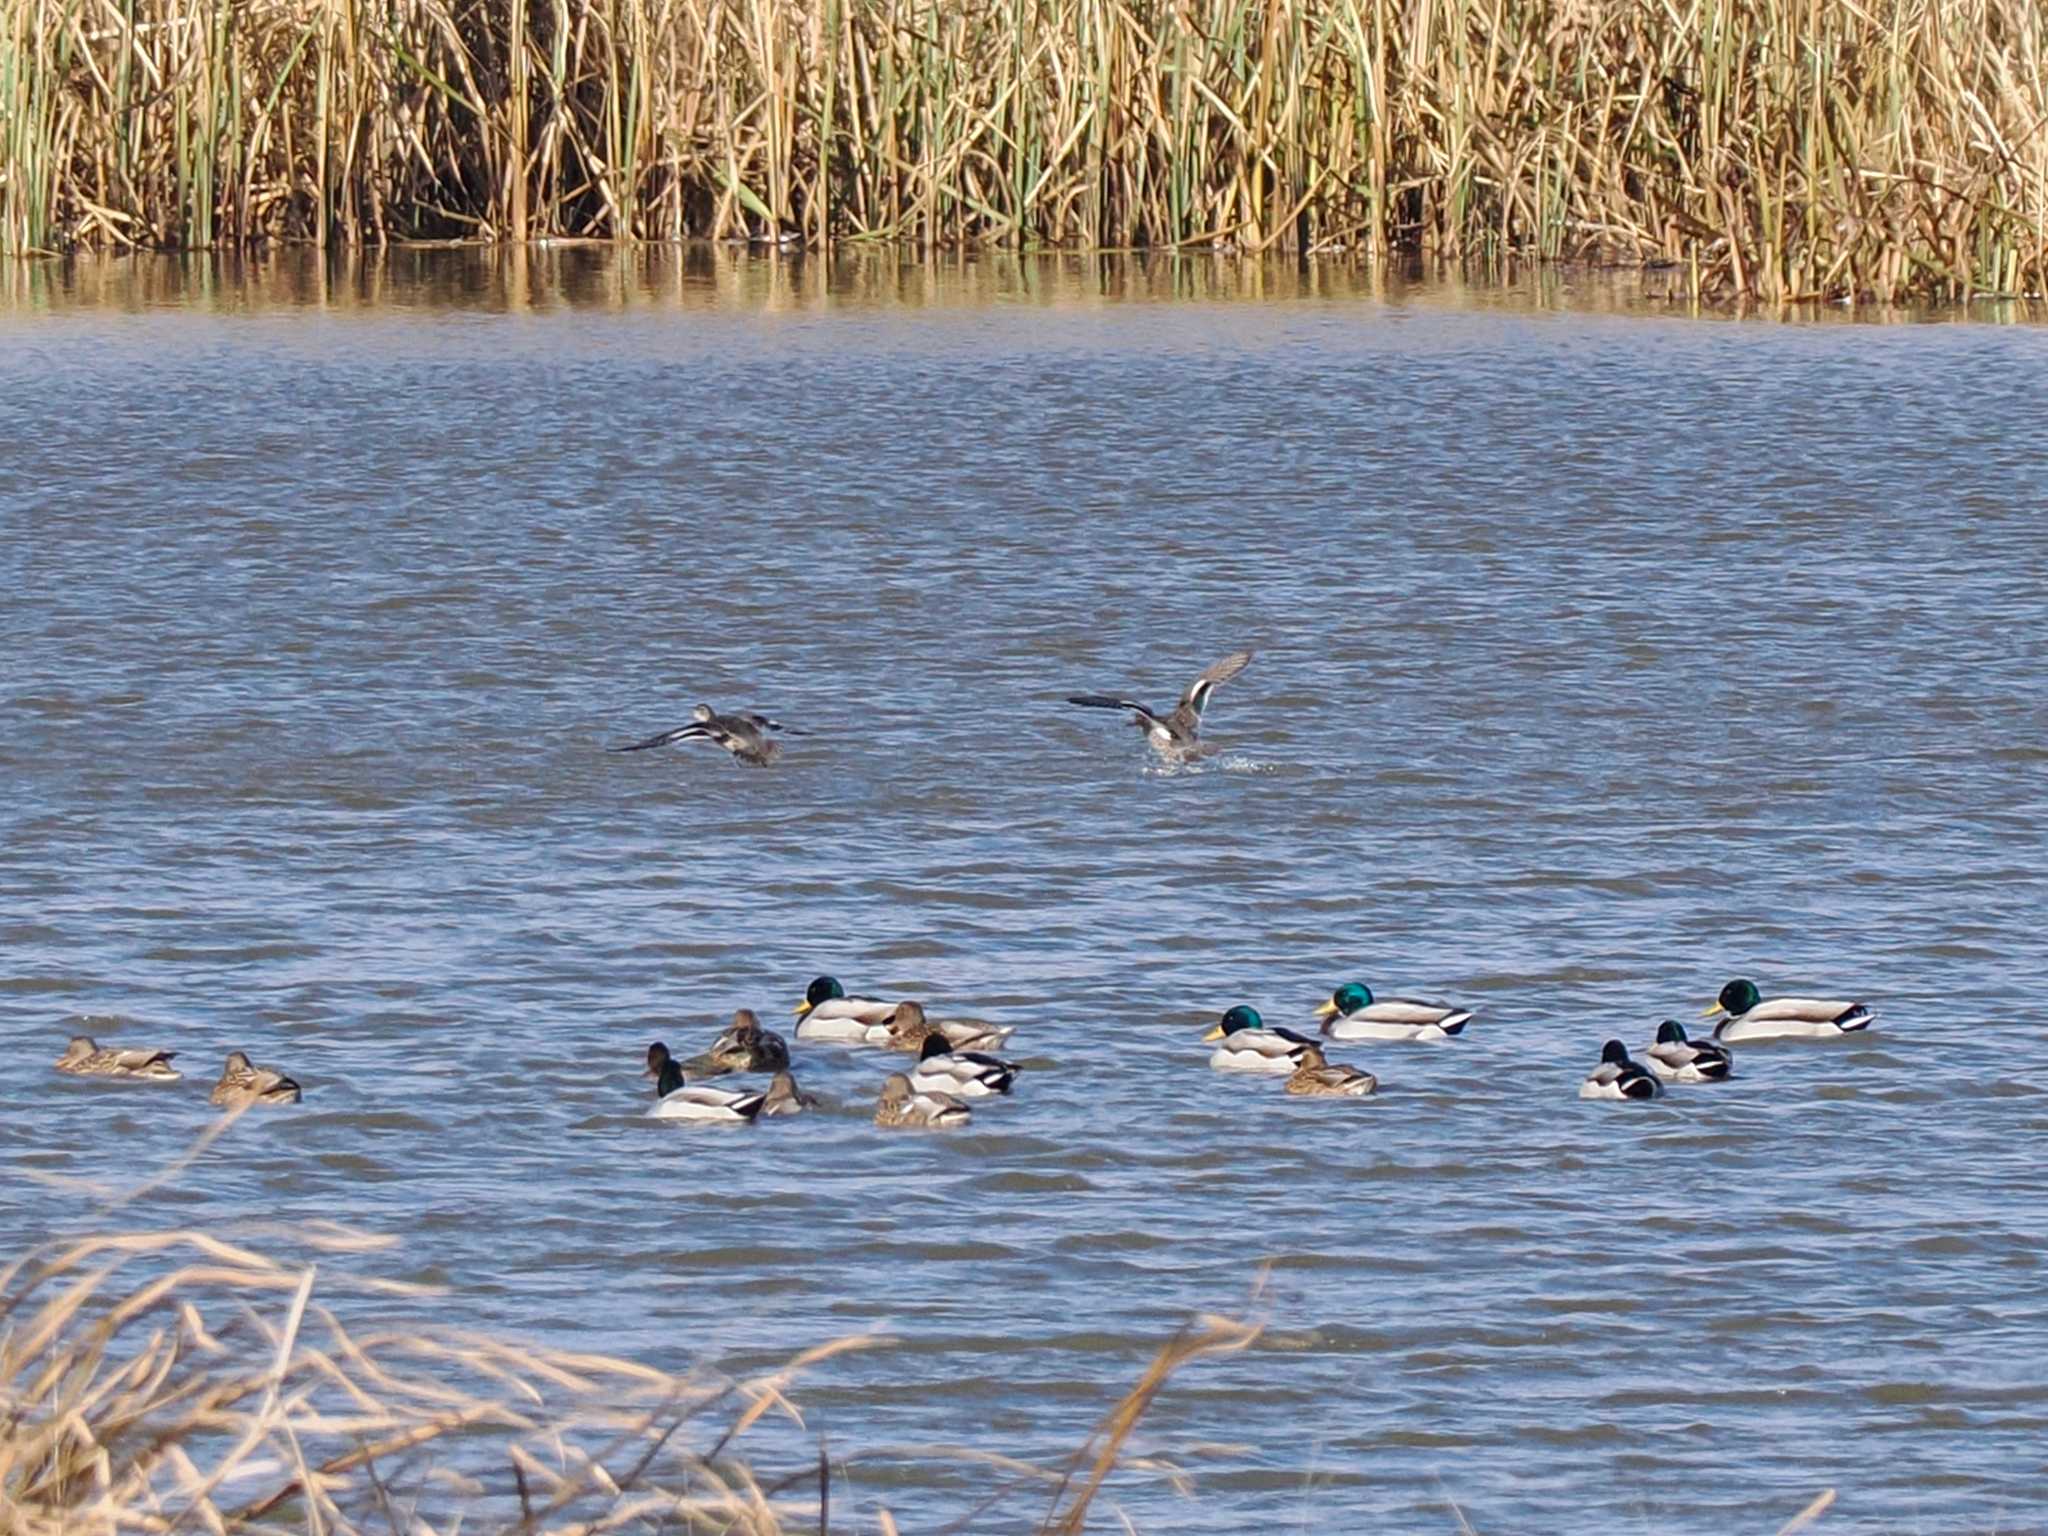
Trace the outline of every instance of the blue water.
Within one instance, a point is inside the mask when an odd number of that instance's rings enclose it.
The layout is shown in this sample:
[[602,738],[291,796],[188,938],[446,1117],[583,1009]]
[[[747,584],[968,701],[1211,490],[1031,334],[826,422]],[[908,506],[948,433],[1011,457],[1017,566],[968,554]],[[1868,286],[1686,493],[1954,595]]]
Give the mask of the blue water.
[[[791,1390],[807,1419],[742,1442],[766,1466],[803,1467],[823,1433],[843,1474],[834,1527],[933,1529],[970,1514],[993,1473],[937,1445],[1058,1464],[1190,1315],[1216,1311],[1266,1325],[1250,1350],[1188,1365],[1155,1402],[1097,1510],[1146,1530],[1328,1529],[1771,1532],[1830,1487],[1825,1532],[2048,1530],[2043,1028],[2046,454],[2034,419],[2048,329],[1681,318],[1613,294],[987,264],[943,272],[569,253],[516,278],[491,256],[413,256],[345,279],[120,265],[13,276],[0,322],[0,986],[0,1220],[18,1241],[109,1226],[335,1219],[405,1239],[360,1268],[447,1286],[430,1304],[356,1297],[336,1307],[737,1371],[870,1327],[895,1341],[826,1363]],[[738,1005],[780,1027],[814,974],[1014,1026],[1019,1091],[956,1134],[882,1133],[867,1120],[892,1055],[799,1044],[796,1073],[832,1110],[734,1132],[648,1123],[645,1044],[706,1045]],[[1459,1042],[1332,1048],[1382,1079],[1374,1102],[1313,1102],[1209,1070],[1200,1031],[1236,1001],[1293,1027],[1348,979],[1477,1010]],[[1739,1049],[1736,1080],[1620,1107],[1574,1096],[1609,1035],[1639,1047],[1736,977],[1873,1006],[1868,1036]],[[103,1212],[29,1172],[120,1183],[168,1165],[212,1120],[203,1089],[237,1046],[305,1083],[301,1108],[246,1118],[140,1208]],[[1162,773],[1119,717],[1062,702],[1098,690],[1169,704],[1204,664],[1243,645],[1258,655],[1210,704],[1200,767]],[[707,701],[800,725],[775,768],[750,771],[708,747],[609,756]],[[188,1079],[166,1088],[81,1082],[46,1069],[85,1014],[102,1040],[176,1047]],[[1051,1489],[1019,1491],[971,1528],[1030,1529]]]

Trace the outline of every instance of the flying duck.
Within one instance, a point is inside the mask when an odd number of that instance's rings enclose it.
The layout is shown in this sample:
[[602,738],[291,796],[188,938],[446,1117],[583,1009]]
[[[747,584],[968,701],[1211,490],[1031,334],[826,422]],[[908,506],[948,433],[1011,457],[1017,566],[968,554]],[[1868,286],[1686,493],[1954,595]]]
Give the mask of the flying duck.
[[705,703],[694,707],[690,723],[637,742],[606,749],[613,752],[634,752],[695,740],[708,740],[728,751],[737,761],[748,766],[766,767],[778,757],[781,748],[768,734],[786,729],[781,723],[759,713],[719,714]]
[[1203,713],[1214,687],[1239,675],[1253,658],[1252,650],[1233,653],[1213,664],[1192,682],[1173,710],[1159,713],[1133,700],[1105,694],[1069,695],[1067,702],[1080,706],[1131,711],[1134,723],[1145,736],[1150,746],[1167,763],[1180,763],[1205,755],[1212,750],[1201,743],[1199,733]]

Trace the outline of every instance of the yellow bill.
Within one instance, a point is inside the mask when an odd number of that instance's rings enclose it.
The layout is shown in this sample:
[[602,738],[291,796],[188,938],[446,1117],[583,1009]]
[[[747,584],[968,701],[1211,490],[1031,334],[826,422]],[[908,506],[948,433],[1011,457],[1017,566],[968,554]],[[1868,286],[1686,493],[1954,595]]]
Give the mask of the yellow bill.
[[1722,1004],[1717,1002],[1702,1011],[1702,1017],[1712,1017],[1725,1011]]
[[796,1017],[801,1018],[812,1010],[813,1004],[807,999],[799,1002],[796,1006],[794,1012]]
[[1327,1019],[1338,1013],[1338,1009],[1334,1001],[1327,1000],[1316,1009],[1314,1016],[1318,1019]]
[[1225,1029],[1219,1024],[1212,1027],[1202,1038],[1204,1042],[1219,1040],[1225,1037]]

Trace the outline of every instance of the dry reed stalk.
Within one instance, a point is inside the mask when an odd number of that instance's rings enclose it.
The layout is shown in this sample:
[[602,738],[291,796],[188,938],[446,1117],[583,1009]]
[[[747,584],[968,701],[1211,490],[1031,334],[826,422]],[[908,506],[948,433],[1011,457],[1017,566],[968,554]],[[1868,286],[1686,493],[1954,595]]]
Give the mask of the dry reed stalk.
[[1873,8],[1782,0],[1699,0],[1684,10],[1563,0],[1265,0],[981,0],[965,7],[891,0],[406,0],[373,20],[348,0],[284,0],[248,9],[210,0],[4,0],[0,226],[16,251],[69,244],[199,245],[296,238],[354,243],[442,233],[887,238],[924,244],[1235,244],[1259,250],[1423,247],[1444,256],[1607,253],[1696,262],[1705,286],[1773,297],[2039,291],[2048,259],[2048,25],[2032,0],[1892,0]]
[[[837,1353],[876,1342],[864,1335],[802,1353],[779,1372],[731,1384],[679,1376],[626,1360],[513,1344],[465,1331],[350,1330],[312,1296],[319,1263],[387,1245],[345,1229],[319,1227],[290,1234],[303,1257],[284,1264],[242,1243],[195,1231],[97,1237],[37,1250],[0,1270],[0,1528],[13,1536],[105,1536],[136,1531],[162,1536],[197,1526],[221,1536],[282,1516],[332,1536],[391,1529],[395,1489],[423,1530],[465,1519],[496,1528],[587,1535],[609,1530],[714,1529],[765,1536],[783,1530],[787,1512],[724,1447],[771,1410],[796,1416],[783,1392],[796,1373]],[[417,1292],[385,1280],[376,1289]]]
[[0,0],[0,244],[15,252],[86,246],[200,246],[295,240],[351,245],[444,236],[899,241],[922,246],[1232,246],[1280,252],[1422,249],[1444,258],[1597,256],[1685,263],[1702,291],[1768,299],[1948,297],[2048,290],[2048,20],[2037,0],[1687,0],[1129,0],[388,0]]
[[[829,1463],[821,1441],[817,1462],[766,1486],[728,1448],[771,1412],[803,1425],[786,1391],[801,1374],[843,1353],[890,1341],[867,1333],[804,1350],[779,1369],[735,1382],[679,1375],[625,1359],[519,1344],[464,1330],[345,1326],[315,1295],[316,1283],[413,1301],[438,1291],[337,1268],[340,1260],[393,1249],[396,1242],[327,1223],[292,1227],[256,1226],[230,1236],[197,1230],[101,1235],[44,1245],[0,1268],[0,1531],[9,1536],[221,1536],[293,1526],[324,1536],[478,1527],[497,1536],[660,1536],[671,1529],[777,1536],[808,1510],[814,1476],[818,1531],[830,1528]],[[1124,1454],[1129,1434],[1175,1371],[1192,1360],[1248,1347],[1259,1328],[1205,1317],[1171,1340],[1063,1470],[1049,1471],[992,1452],[954,1451],[1010,1476],[957,1530],[1028,1487],[1056,1485],[1046,1532],[1076,1532],[1113,1469],[1159,1470],[1184,1487],[1175,1469]],[[289,1261],[259,1250],[259,1241],[291,1248]],[[1059,1500],[1079,1476],[1082,1485],[1062,1510]]]

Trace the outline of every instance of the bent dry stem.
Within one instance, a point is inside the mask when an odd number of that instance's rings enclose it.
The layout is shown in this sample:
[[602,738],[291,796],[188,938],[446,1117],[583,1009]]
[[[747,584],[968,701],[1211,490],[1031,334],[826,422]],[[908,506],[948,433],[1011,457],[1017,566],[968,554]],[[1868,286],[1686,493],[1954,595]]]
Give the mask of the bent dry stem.
[[[771,1412],[804,1426],[786,1391],[806,1371],[844,1352],[892,1343],[878,1334],[857,1334],[801,1352],[779,1369],[739,1380],[671,1373],[639,1362],[427,1326],[348,1327],[318,1298],[325,1287],[381,1298],[380,1311],[425,1303],[432,1288],[349,1274],[349,1262],[394,1248],[394,1241],[316,1222],[223,1235],[195,1229],[96,1236],[40,1247],[0,1269],[0,1528],[15,1536],[113,1536],[123,1532],[313,1530],[332,1536],[376,1536],[413,1526],[493,1532],[710,1531],[760,1536],[823,1526],[833,1497],[824,1449],[771,1480],[736,1453],[737,1441]],[[1247,1347],[1258,1326],[1204,1317],[1176,1336],[1064,1467],[1042,1468],[970,1448],[952,1453],[1007,1473],[982,1510],[1042,1511],[1042,1530],[1079,1531],[1107,1476],[1127,1465],[1127,1437],[1174,1371],[1194,1360]]]

